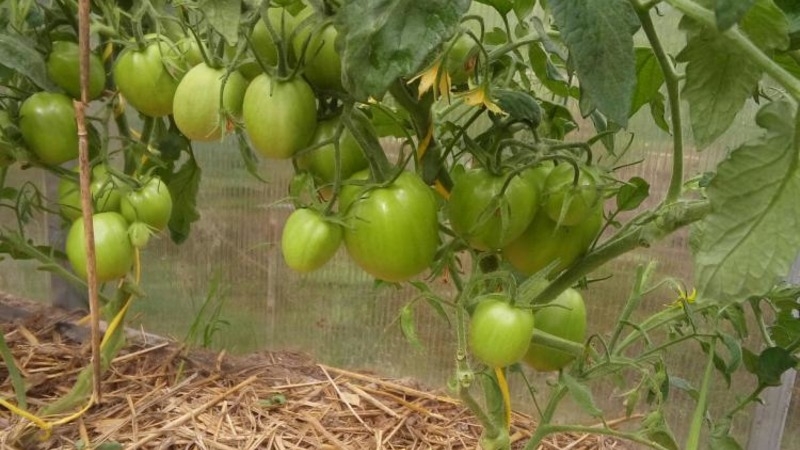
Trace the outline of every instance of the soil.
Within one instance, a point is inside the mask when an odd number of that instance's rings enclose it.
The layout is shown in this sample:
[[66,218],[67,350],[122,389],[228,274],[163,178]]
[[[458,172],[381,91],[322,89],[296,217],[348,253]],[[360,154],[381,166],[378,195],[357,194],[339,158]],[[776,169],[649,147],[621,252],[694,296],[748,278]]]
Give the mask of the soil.
[[[412,380],[386,378],[372,373],[351,371],[318,364],[306,355],[292,352],[262,352],[241,356],[184,347],[176,342],[140,331],[127,330],[126,344],[103,375],[101,398],[81,414],[75,414],[88,399],[63,414],[40,418],[24,417],[0,405],[0,449],[238,449],[476,449],[482,430],[468,409],[446,393],[429,389]],[[26,411],[36,414],[69,391],[91,361],[90,334],[81,313],[71,313],[0,293],[0,326],[25,386]],[[621,442],[599,436],[565,434],[550,436],[540,449],[627,449]],[[514,413],[510,432],[515,448],[522,448],[535,424],[529,416]],[[0,364],[0,398],[15,406],[20,405],[8,366]]]

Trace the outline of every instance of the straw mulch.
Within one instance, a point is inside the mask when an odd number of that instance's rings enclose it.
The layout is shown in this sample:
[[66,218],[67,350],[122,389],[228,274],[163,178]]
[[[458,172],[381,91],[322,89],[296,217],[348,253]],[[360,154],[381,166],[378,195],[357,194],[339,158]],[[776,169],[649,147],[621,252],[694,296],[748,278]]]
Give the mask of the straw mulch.
[[[47,439],[31,424],[0,407],[0,449],[74,449],[89,441],[94,448],[103,443],[119,443],[105,448],[156,449],[476,449],[481,430],[468,410],[452,398],[406,381],[347,371],[318,364],[302,354],[286,352],[263,352],[242,357],[201,351],[188,351],[175,343],[156,336],[131,332],[127,344],[104,377],[102,402],[75,421],[57,427]],[[88,330],[75,324],[76,316],[0,295],[0,327],[28,384],[29,410],[37,410],[73,387],[77,373],[89,363]],[[592,435],[560,435],[551,437],[540,449],[554,450],[623,449],[623,443]],[[520,449],[534,425],[529,417],[515,413],[511,435]],[[0,365],[0,398],[15,399],[5,365]]]

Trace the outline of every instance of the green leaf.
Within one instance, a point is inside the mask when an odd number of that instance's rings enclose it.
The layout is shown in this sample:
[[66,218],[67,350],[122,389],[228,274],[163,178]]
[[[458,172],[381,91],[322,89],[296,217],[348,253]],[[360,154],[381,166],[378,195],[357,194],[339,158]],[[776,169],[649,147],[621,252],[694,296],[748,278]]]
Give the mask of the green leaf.
[[715,424],[713,428],[709,439],[708,448],[715,450],[742,450],[742,448],[736,440],[731,435],[731,423],[730,419],[724,419]]
[[715,5],[715,12],[718,29],[722,31],[731,27],[739,21],[751,7],[755,4],[756,0],[716,0]]
[[635,65],[636,61],[633,44],[633,33],[639,28],[639,21],[629,1],[625,0],[551,0],[549,3],[563,39],[570,51],[570,55],[580,81],[582,91],[602,113],[621,126],[626,126],[636,81]]
[[0,34],[0,65],[12,71],[17,72],[29,79],[39,87],[44,90],[55,90],[59,89],[48,79],[46,72],[46,64],[43,56],[35,49],[34,44],[29,39],[17,35],[5,34]]
[[621,211],[630,211],[636,209],[649,195],[649,183],[641,177],[632,177],[626,184],[622,185],[617,193],[616,198],[617,209]]
[[418,348],[424,348],[417,334],[414,314],[413,307],[413,303],[408,303],[401,308],[400,317],[400,322],[401,330],[406,339],[414,346]]
[[200,216],[196,208],[196,200],[201,178],[201,170],[194,158],[190,158],[177,170],[169,180],[167,184],[173,199],[173,211],[168,226],[171,238],[174,243],[179,244],[185,241],[188,237],[190,232],[191,224],[200,218]]
[[647,47],[638,47],[635,49],[636,59],[636,88],[634,92],[630,113],[631,116],[637,112],[643,105],[650,104],[654,99],[663,97],[659,90],[664,83],[664,75],[651,48]]
[[589,388],[570,375],[562,371],[561,375],[561,379],[570,394],[577,403],[585,412],[594,417],[602,417],[602,410],[599,409],[594,402],[592,394]]
[[238,40],[238,32],[240,23],[241,5],[241,0],[200,0],[198,4],[198,9],[203,12],[211,27],[222,36],[229,45],[235,45]]
[[718,166],[717,173],[706,190],[712,206],[712,212],[701,221],[692,240],[696,269],[697,287],[700,298],[709,298],[727,303],[750,296],[766,294],[772,287],[776,279],[787,275],[800,246],[800,201],[800,170],[798,166],[798,143],[795,136],[795,124],[789,119],[797,113],[789,103],[780,101],[765,105],[757,114],[756,121],[766,131],[764,135],[736,149]]
[[774,0],[774,2],[784,13],[788,21],[788,31],[790,42],[788,50],[794,50],[800,48],[800,3],[795,0]]
[[663,94],[659,94],[658,96],[651,100],[649,104],[651,116],[658,127],[664,131],[668,133],[670,132],[669,124],[666,119],[666,110],[664,98]]
[[460,25],[461,16],[469,10],[470,0],[429,0],[424,2],[415,0],[352,0],[344,4],[337,15],[335,25],[339,34],[336,44],[337,50],[341,56],[344,87],[359,100],[365,101],[370,97],[379,100],[383,97],[391,83],[400,77],[404,77],[418,72],[426,61],[430,53],[454,35]]
[[798,362],[797,358],[784,348],[778,347],[772,347],[764,350],[758,357],[758,364],[756,374],[760,383],[769,386],[781,386],[781,377],[784,372],[797,366]]
[[683,89],[683,94],[689,105],[691,125],[697,147],[701,150],[711,143],[729,128],[736,115],[756,88],[761,76],[761,69],[728,43],[728,41],[714,30],[704,29],[690,35],[686,46],[677,57],[678,62],[687,62],[686,79]]
[[761,49],[767,51],[787,48],[789,44],[789,26],[786,17],[783,13],[773,2],[773,0],[757,0],[754,6],[741,20],[740,27],[745,34]]
[[514,120],[528,123],[531,127],[536,128],[541,122],[542,112],[540,107],[535,98],[530,94],[526,92],[501,89],[494,89],[492,92],[493,99],[501,109],[509,115]]
[[690,397],[696,401],[699,397],[699,393],[697,389],[687,380],[676,376],[670,376],[669,381],[670,385],[674,387],[687,393]]
[[661,411],[660,410],[656,410],[647,415],[642,421],[642,429],[645,436],[652,441],[669,450],[679,450],[679,447],[670,428]]
[[561,97],[568,97],[573,95],[573,88],[575,96],[579,95],[579,91],[570,85],[558,70],[541,44],[534,43],[529,46],[529,56],[531,63],[531,68],[539,81],[549,90],[554,94]]
[[536,4],[536,0],[514,0],[513,3],[513,9],[515,14],[517,18],[522,24],[532,12]]
[[510,0],[476,0],[477,3],[481,3],[490,6],[496,10],[500,15],[505,16],[514,8],[514,1]]

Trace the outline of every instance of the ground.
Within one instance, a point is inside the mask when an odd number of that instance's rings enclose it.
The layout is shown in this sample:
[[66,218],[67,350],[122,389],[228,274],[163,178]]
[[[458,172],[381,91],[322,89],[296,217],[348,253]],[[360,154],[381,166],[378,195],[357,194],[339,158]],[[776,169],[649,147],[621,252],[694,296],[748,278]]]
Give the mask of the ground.
[[[291,352],[262,352],[241,356],[185,348],[172,340],[129,329],[127,343],[103,378],[101,402],[78,418],[54,427],[49,436],[30,422],[0,407],[0,449],[81,449],[88,440],[94,449],[138,448],[155,449],[476,449],[481,430],[468,410],[446,393],[430,390],[412,380],[390,379],[365,372],[355,372],[318,364],[305,355]],[[89,330],[78,324],[81,316],[0,294],[0,327],[26,383],[28,411],[37,411],[65,393],[75,384],[80,371],[90,363]],[[622,449],[624,444],[597,436],[565,434],[551,437],[543,449]],[[535,425],[526,415],[515,414],[511,432],[516,448],[520,448]],[[10,401],[16,398],[6,364],[0,365],[0,398]]]

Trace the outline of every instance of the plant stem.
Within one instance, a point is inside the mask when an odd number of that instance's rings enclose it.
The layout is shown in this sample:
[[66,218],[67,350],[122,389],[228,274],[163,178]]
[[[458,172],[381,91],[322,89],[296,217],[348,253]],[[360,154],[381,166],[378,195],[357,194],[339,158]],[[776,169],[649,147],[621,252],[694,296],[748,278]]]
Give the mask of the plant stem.
[[697,450],[700,444],[700,440],[704,417],[706,413],[709,393],[714,365],[714,356],[716,339],[712,339],[709,348],[708,360],[706,366],[702,382],[696,407],[692,419],[685,447],[686,450]]
[[646,266],[641,265],[637,267],[636,278],[633,289],[624,307],[610,341],[608,347],[612,352],[622,332],[623,327],[628,323],[630,316],[642,301],[643,297],[642,293],[645,289],[645,286],[655,268],[655,264],[651,263]]
[[[748,58],[757,64],[771,77],[787,90],[796,101],[800,101],[800,81],[772,60],[735,26],[721,33]],[[716,21],[715,14],[711,11],[690,0],[667,0],[667,2],[687,16],[709,27],[716,29]]]
[[535,450],[544,437],[551,433],[548,428],[557,407],[559,403],[568,392],[566,388],[563,384],[559,384],[556,389],[551,395],[545,410],[542,412],[539,424],[524,448],[524,450]]
[[684,151],[683,130],[681,114],[682,109],[680,97],[679,78],[671,59],[663,47],[650,16],[649,9],[645,9],[634,0],[632,0],[641,24],[664,76],[669,102],[672,126],[673,146],[673,164],[670,182],[666,196],[665,202],[672,202],[677,201],[681,193],[683,181]]
[[531,339],[531,343],[545,346],[576,357],[580,357],[584,353],[585,349],[584,345],[570,340],[564,339],[541,330],[535,329]]

